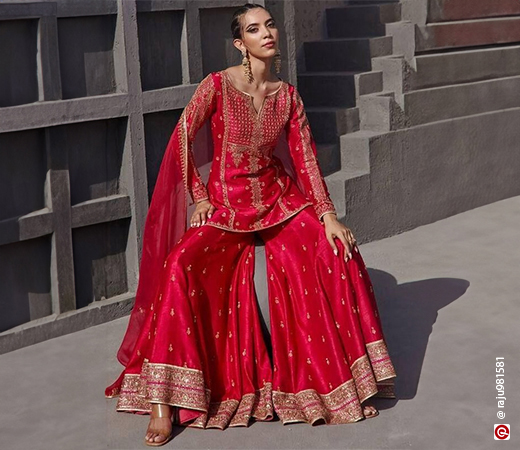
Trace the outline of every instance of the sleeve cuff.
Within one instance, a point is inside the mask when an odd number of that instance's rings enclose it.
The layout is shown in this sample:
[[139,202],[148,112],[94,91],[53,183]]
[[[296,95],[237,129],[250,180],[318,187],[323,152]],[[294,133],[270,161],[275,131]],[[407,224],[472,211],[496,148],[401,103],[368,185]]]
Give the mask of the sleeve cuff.
[[205,200],[209,199],[209,196],[206,188],[204,184],[200,183],[193,191],[192,196],[193,201],[190,206],[199,202],[203,200]]
[[316,215],[317,215],[321,223],[322,221],[323,223],[323,216],[328,213],[333,213],[337,215],[334,205],[331,201],[324,201],[326,202],[322,202],[315,206]]

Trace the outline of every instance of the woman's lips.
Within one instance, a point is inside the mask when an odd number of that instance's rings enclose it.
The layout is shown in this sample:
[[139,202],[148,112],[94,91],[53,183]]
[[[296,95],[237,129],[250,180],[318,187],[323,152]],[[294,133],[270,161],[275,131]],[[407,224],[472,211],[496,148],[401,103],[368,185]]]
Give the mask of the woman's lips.
[[265,44],[262,46],[267,47],[274,47],[275,43],[274,45],[274,42],[272,43]]

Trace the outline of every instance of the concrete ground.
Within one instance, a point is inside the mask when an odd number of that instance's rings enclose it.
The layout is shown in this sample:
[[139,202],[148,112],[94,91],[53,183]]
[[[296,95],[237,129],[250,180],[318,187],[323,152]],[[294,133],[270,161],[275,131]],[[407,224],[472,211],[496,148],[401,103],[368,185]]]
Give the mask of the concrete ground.
[[[188,449],[464,449],[520,448],[520,401],[517,386],[520,374],[519,344],[520,340],[520,196],[501,201],[389,238],[360,246],[374,285],[390,350],[398,375],[396,382],[398,400],[377,400],[381,413],[377,418],[346,425],[322,425],[292,424],[284,426],[279,422],[253,423],[247,428],[234,428],[223,431],[179,428],[179,435],[163,448]],[[104,399],[104,388],[114,381],[122,369],[114,357],[127,324],[127,317],[116,321],[50,340],[0,356],[0,448],[6,450],[25,449],[145,449],[143,441],[149,417],[115,412],[116,399]],[[505,420],[497,419],[495,357],[505,357]],[[497,443],[493,437],[493,424],[511,424],[511,440]]]

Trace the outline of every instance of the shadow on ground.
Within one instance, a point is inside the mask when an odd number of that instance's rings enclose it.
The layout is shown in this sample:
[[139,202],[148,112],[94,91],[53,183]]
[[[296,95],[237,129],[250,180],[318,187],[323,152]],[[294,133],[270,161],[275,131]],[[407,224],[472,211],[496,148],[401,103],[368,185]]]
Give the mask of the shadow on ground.
[[377,406],[383,410],[396,404],[399,399],[412,399],[416,395],[429,338],[432,332],[440,310],[464,295],[470,284],[467,280],[452,278],[440,278],[424,280],[401,284],[397,284],[397,280],[390,273],[375,269],[367,269],[372,281],[391,358],[396,370],[396,393],[397,399],[389,401],[377,399]]

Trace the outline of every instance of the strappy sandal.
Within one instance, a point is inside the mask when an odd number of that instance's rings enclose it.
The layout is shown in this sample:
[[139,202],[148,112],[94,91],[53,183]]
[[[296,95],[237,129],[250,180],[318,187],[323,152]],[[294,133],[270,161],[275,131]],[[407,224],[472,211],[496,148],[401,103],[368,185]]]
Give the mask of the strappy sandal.
[[[152,418],[160,418],[167,417],[170,419],[172,419],[174,415],[178,414],[177,408],[172,406],[171,407],[171,414],[168,414],[166,406],[168,405],[158,404],[160,405],[158,409],[157,416]],[[156,447],[164,445],[173,439],[174,435],[173,422],[172,423],[172,427],[168,436],[162,441],[158,442],[150,441],[145,437],[144,441],[147,446],[151,446]],[[162,433],[156,433],[160,436],[164,436]]]
[[[363,413],[366,419],[370,419],[378,416],[379,415],[379,411],[372,405],[365,405],[367,406],[363,407]],[[365,408],[369,407],[370,406],[371,406],[375,409],[375,411],[368,415],[365,414]]]

